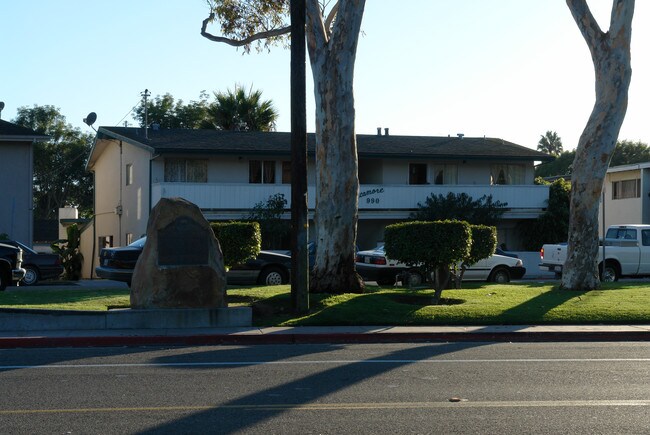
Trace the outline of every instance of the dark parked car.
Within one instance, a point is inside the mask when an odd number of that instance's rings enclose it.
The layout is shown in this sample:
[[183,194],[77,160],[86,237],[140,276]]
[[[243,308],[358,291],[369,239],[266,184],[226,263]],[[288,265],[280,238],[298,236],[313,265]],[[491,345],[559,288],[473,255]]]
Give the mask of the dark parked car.
[[[262,250],[255,259],[249,260],[243,264],[231,267],[226,275],[228,284],[249,285],[253,284],[274,285],[287,284],[290,280],[291,257],[286,255]],[[95,269],[97,276],[101,278],[125,282],[130,285],[134,268],[146,242],[146,236],[125,247],[113,248],[105,248],[100,251],[99,266]]]
[[21,249],[11,245],[5,244],[3,239],[0,243],[0,291],[2,291],[13,282],[18,282],[25,276],[25,270],[21,267],[22,263],[22,257],[23,253]]
[[39,253],[20,242],[8,240],[3,240],[2,243],[8,244],[20,248],[23,252],[23,257],[22,268],[26,270],[24,278],[19,283],[29,286],[34,285],[41,280],[56,279],[60,277],[64,269],[60,255],[55,254]]

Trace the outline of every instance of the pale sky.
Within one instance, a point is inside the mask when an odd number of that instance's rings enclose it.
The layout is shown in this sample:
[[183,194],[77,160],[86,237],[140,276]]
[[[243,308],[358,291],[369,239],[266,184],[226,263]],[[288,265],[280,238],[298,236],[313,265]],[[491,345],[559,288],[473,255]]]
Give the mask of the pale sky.
[[[534,149],[546,130],[558,131],[566,150],[574,149],[594,103],[594,75],[590,54],[564,0],[367,0],[355,69],[356,133],[375,134],[377,127],[389,127],[392,135],[455,135],[499,137]],[[212,42],[200,36],[201,23],[209,11],[202,0],[113,0],[109,1],[67,0],[0,0],[0,100],[5,102],[2,119],[12,121],[19,106],[48,105],[58,106],[68,122],[87,132],[93,131],[81,121],[91,110],[99,115],[95,127],[121,125],[124,119],[134,124],[130,111],[140,100],[140,94],[146,87],[154,96],[169,93],[185,102],[198,99],[201,91],[224,91],[238,84],[262,90],[264,98],[272,100],[280,114],[277,131],[290,130],[289,80],[290,52],[277,46],[270,52],[244,54],[232,47]],[[650,0],[637,0],[632,33],[632,78],[628,110],[619,138],[650,143],[650,30]],[[603,29],[608,29],[612,0],[589,0],[589,4]],[[313,87],[308,69],[308,131],[314,131]]]

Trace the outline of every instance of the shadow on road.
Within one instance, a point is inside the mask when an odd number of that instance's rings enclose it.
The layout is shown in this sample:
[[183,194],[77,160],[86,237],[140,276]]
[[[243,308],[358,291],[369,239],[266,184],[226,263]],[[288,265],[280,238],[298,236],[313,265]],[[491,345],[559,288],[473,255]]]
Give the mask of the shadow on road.
[[[296,406],[319,402],[332,394],[393,370],[409,365],[413,360],[422,360],[485,345],[488,343],[443,343],[432,344],[390,352],[361,361],[354,361],[318,372],[280,385],[255,392],[216,406],[211,409],[180,418],[142,433],[149,434],[172,433],[185,433],[190,428],[205,428],[209,431],[222,434],[240,433],[290,410]],[[198,361],[227,361],[234,356],[242,362],[242,349],[233,351],[211,350],[198,357]],[[304,354],[306,350],[310,350],[309,354],[330,352],[341,347],[333,345],[315,345],[313,346],[294,346],[295,351],[289,355],[282,354],[281,359]],[[197,355],[193,354],[192,361],[197,361]],[[178,357],[172,357],[174,362],[178,362]],[[243,354],[254,355],[254,351]],[[170,362],[162,359],[158,363]]]

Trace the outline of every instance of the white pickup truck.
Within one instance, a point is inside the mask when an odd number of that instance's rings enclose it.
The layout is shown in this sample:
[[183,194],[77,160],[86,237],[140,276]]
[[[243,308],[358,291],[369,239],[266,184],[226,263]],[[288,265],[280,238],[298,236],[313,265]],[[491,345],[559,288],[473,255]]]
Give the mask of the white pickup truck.
[[[602,281],[608,282],[617,281],[620,277],[629,276],[635,277],[644,276],[650,276],[650,225],[630,224],[632,225],[616,225],[608,228],[604,242],[600,243],[598,263]],[[539,265],[542,270],[547,270],[560,275],[567,256],[567,243],[562,244],[544,244],[540,251],[541,261]],[[605,267],[603,273],[603,249],[605,253]]]

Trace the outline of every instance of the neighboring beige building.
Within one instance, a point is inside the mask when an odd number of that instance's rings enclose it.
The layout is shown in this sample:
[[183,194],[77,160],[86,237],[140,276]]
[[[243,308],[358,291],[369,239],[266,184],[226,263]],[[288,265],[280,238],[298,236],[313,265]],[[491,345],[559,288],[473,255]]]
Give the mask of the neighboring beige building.
[[[95,225],[87,227],[82,236],[84,259],[84,276],[88,277],[96,264],[99,249],[104,246],[123,246],[145,234],[150,209],[163,197],[182,197],[198,205],[208,220],[229,220],[246,218],[255,204],[266,201],[271,195],[282,193],[290,205],[290,133],[237,132],[209,130],[148,130],[146,137],[143,128],[100,127],[87,164],[95,179]],[[374,247],[382,239],[385,225],[407,219],[430,194],[466,193],[476,199],[489,194],[494,200],[508,203],[508,209],[498,227],[500,242],[505,242],[510,249],[517,249],[516,225],[523,220],[536,218],[544,211],[548,198],[548,186],[534,185],[534,162],[552,160],[551,156],[500,139],[486,138],[398,136],[379,135],[357,135],[360,189],[359,202],[358,245],[362,249]],[[308,208],[313,218],[315,181],[314,158],[314,134],[308,136]],[[284,215],[289,220],[290,208]]]
[[599,213],[600,223],[599,236],[603,236],[603,226],[608,227],[612,225],[631,224],[650,224],[650,162],[634,164],[610,167],[606,174],[603,192],[605,211],[603,216],[602,199]]

